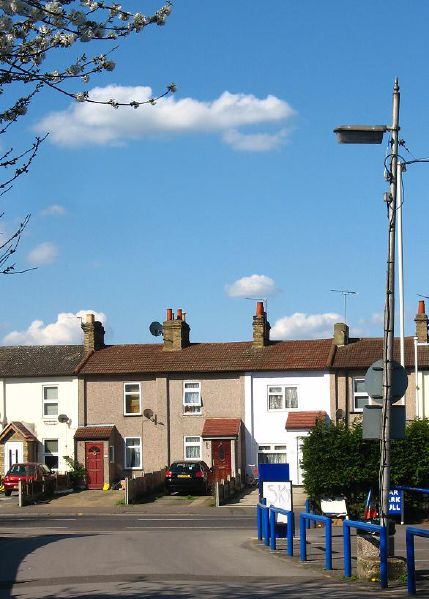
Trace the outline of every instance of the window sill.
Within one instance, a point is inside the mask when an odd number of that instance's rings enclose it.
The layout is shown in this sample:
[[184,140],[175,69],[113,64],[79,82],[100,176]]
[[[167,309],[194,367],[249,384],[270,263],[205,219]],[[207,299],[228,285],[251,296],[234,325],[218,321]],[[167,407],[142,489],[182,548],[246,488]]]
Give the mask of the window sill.
[[192,413],[188,412],[183,412],[182,415],[185,416],[201,416],[204,414],[201,412],[196,412]]
[[123,415],[128,417],[129,416],[133,417],[134,416],[142,416],[142,413],[140,412],[138,413],[124,413]]

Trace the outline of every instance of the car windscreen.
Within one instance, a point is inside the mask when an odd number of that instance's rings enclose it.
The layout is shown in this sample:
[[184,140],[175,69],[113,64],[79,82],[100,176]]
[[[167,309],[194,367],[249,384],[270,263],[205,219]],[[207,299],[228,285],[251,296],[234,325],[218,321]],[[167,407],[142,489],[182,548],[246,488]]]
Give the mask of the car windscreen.
[[195,463],[188,463],[185,462],[181,463],[176,463],[171,466],[171,470],[173,473],[180,474],[182,473],[191,474],[200,470],[200,465]]
[[18,476],[23,476],[28,474],[32,474],[32,470],[34,471],[34,467],[31,471],[30,468],[32,468],[21,464],[14,464],[10,469],[8,473],[8,474]]

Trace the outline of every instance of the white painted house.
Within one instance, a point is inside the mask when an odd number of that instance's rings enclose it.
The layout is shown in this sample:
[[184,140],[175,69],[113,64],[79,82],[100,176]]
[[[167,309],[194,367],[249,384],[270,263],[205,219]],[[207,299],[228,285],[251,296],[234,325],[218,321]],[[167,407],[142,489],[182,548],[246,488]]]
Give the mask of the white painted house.
[[80,345],[62,345],[60,346],[32,346],[0,347],[0,473],[6,472],[13,463],[24,461],[35,461],[44,463],[51,469],[64,473],[68,468],[63,456],[74,457],[74,434],[78,425],[78,378],[73,373],[84,355],[84,347]]
[[[254,336],[254,363],[256,367],[245,374],[245,401],[244,418],[246,437],[247,474],[251,475],[260,463],[289,463],[291,481],[296,485],[302,485],[302,474],[300,466],[302,438],[308,435],[317,418],[328,418],[330,414],[330,376],[328,365],[333,339],[325,339],[289,341],[269,341],[269,325],[262,304],[258,302],[256,315],[253,322]],[[261,368],[257,366],[259,360]]]

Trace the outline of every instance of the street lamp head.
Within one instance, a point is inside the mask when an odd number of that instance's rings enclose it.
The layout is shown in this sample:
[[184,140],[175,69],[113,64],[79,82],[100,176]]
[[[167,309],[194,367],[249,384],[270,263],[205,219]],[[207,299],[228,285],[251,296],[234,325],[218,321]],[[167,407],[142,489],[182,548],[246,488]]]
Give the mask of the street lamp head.
[[333,130],[336,135],[338,143],[347,144],[380,144],[382,141],[384,133],[389,129],[386,125],[378,125],[374,126],[366,125],[342,125]]

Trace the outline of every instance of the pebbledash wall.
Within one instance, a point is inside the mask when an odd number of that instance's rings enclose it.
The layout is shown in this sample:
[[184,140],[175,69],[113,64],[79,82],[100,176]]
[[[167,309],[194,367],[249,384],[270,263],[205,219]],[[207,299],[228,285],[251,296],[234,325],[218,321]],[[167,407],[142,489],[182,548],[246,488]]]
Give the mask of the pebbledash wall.
[[[58,440],[58,455],[59,461],[58,470],[61,472],[69,469],[67,464],[64,460],[64,456],[74,456],[74,434],[76,430],[78,421],[78,381],[76,377],[61,377],[10,378],[0,379],[0,404],[2,411],[1,418],[7,415],[7,422],[22,421],[26,426],[37,438],[37,460],[44,463],[44,440]],[[58,387],[58,415],[52,416],[43,416],[43,390],[45,386]],[[61,423],[57,420],[60,413],[68,416],[68,422]]]
[[[290,412],[313,411],[325,411],[329,416],[330,412],[330,374],[326,371],[307,371],[303,372],[286,372],[246,373],[245,378],[245,417],[247,473],[251,475],[252,465],[258,465],[258,454],[269,453],[278,455],[286,454],[286,460],[290,467],[290,477],[293,483],[297,485],[303,484],[301,470],[299,464],[301,458],[300,451],[301,439],[309,434],[310,429],[296,430],[287,431],[287,417]],[[281,409],[269,410],[268,405],[268,387],[296,387],[297,393],[298,407],[291,409]]]
[[[81,397],[80,424],[87,427],[93,426],[114,425],[117,431],[114,448],[114,465],[111,465],[109,475],[112,481],[127,475],[139,476],[143,472],[154,472],[166,467],[173,461],[185,459],[185,437],[199,437],[201,444],[201,458],[211,465],[211,443],[201,438],[206,418],[240,418],[243,412],[244,400],[244,381],[241,375],[232,373],[214,374],[192,372],[192,373],[161,375],[102,376],[86,375]],[[185,382],[195,381],[201,383],[201,412],[197,414],[184,413],[183,394]],[[124,468],[125,448],[124,439],[128,437],[141,438],[142,460],[142,468],[130,470]],[[124,415],[124,383],[140,383],[141,395],[141,411],[134,415]],[[84,462],[84,442],[78,442],[78,459]],[[237,468],[242,471],[244,464],[238,463]],[[241,447],[237,459],[241,459]]]

